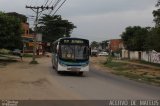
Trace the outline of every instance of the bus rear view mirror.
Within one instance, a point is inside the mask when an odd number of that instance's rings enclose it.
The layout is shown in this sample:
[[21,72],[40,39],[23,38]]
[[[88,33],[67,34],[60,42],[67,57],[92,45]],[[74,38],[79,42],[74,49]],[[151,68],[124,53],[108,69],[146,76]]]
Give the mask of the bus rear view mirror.
[[59,45],[57,45],[56,52],[59,53]]

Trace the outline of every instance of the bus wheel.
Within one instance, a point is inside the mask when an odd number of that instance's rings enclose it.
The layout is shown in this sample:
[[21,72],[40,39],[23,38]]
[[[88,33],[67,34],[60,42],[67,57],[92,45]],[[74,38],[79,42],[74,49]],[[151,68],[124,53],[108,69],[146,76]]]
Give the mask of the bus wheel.
[[52,68],[55,69],[55,68],[52,64]]
[[79,72],[79,74],[78,72],[79,76],[83,76],[83,72]]

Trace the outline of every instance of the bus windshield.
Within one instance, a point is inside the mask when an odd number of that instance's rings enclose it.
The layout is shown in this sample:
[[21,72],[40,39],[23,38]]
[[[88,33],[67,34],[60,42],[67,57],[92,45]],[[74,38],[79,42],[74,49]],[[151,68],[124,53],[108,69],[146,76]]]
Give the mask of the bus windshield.
[[66,60],[87,60],[89,57],[88,47],[84,45],[61,45],[60,48],[60,58]]

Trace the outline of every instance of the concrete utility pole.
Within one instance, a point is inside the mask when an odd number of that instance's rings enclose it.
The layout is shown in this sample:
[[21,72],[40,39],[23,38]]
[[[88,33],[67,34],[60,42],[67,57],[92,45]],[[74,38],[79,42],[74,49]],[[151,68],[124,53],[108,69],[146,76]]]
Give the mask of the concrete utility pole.
[[31,63],[37,63],[35,56],[36,54],[36,36],[38,32],[37,29],[38,23],[39,13],[41,13],[46,10],[52,9],[53,11],[53,5],[52,7],[44,6],[26,6],[26,8],[28,8],[35,12],[36,13],[35,26],[34,30],[35,32],[33,39],[34,43],[33,48],[33,57]]

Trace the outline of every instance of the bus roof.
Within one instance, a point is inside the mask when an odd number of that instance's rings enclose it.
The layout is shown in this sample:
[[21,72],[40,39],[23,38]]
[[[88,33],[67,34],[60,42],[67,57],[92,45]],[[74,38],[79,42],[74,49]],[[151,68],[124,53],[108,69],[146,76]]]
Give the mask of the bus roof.
[[59,42],[60,40],[67,39],[77,39],[89,41],[88,39],[79,38],[73,37],[62,37],[64,38],[60,38],[57,40],[53,42]]

